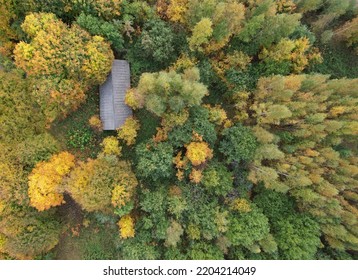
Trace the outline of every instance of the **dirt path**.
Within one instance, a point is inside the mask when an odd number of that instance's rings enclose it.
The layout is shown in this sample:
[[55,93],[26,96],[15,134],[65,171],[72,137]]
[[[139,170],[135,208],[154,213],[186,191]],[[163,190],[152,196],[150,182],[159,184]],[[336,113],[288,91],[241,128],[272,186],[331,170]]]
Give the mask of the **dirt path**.
[[66,231],[61,235],[59,243],[57,246],[55,259],[62,260],[78,260],[82,258],[82,254],[81,249],[79,242],[79,238],[76,236],[83,219],[83,215],[82,211],[80,207],[69,195],[65,195],[66,204],[62,205],[59,210],[59,214],[65,227]]

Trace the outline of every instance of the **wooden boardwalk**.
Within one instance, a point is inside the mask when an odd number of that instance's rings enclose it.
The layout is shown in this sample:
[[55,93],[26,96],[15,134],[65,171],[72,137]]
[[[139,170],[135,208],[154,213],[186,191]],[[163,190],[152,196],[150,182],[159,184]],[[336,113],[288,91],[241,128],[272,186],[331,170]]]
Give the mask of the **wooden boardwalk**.
[[123,125],[127,117],[132,115],[131,109],[126,105],[124,101],[126,92],[130,85],[130,70],[128,62],[124,60],[114,60],[111,72],[108,77],[105,83],[100,86],[100,116],[104,130],[115,130]]

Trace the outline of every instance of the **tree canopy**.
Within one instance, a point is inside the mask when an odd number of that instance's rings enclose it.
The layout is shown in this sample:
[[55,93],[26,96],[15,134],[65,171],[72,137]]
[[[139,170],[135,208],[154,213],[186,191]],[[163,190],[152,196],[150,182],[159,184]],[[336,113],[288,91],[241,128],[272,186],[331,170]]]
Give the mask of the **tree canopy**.
[[[357,7],[349,0],[86,0],[0,0],[0,259],[241,259],[275,260],[358,259],[358,159],[357,155],[358,107]],[[114,59],[128,61],[130,68],[130,85],[125,94],[125,103],[132,111],[132,115],[113,131],[103,131],[99,86],[116,74],[109,75]]]

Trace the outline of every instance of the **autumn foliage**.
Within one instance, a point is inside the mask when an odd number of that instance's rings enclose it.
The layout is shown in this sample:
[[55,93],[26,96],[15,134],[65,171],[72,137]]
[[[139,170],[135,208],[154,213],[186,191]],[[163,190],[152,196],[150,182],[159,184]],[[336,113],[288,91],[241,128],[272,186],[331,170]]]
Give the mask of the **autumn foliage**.
[[[0,259],[73,259],[262,260],[322,260],[357,259],[358,245],[358,159],[357,155],[358,117],[358,47],[357,10],[353,0],[41,0],[0,0]],[[102,130],[103,106],[112,106],[116,99],[103,102],[103,94],[112,82],[114,95],[122,85],[127,89],[123,106],[129,106],[133,113],[113,131]],[[114,59],[129,61],[131,83],[119,72],[111,71]],[[113,107],[115,118],[124,113]]]
[[30,200],[30,205],[34,207],[39,211],[43,211],[48,209],[65,203],[61,188],[61,184],[65,176],[68,175],[71,170],[75,165],[74,160],[75,160],[74,156],[67,152],[62,152],[62,153],[55,155],[47,162],[42,162],[38,163],[29,176],[29,187],[28,192]]
[[[76,202],[80,204],[82,208],[89,212],[96,211],[107,213],[113,209],[111,206],[121,206],[125,200],[123,196],[127,192],[131,193],[138,183],[136,178],[131,169],[129,163],[110,157],[103,156],[93,160],[89,160],[86,162],[80,162],[78,166],[72,172],[66,188]],[[125,189],[121,193],[121,188]]]
[[29,43],[22,41],[16,45],[14,52],[15,62],[16,66],[25,71],[29,77],[34,79],[33,93],[47,116],[48,123],[50,123],[60,116],[65,116],[70,112],[75,110],[85,99],[85,91],[91,86],[103,83],[111,67],[113,58],[113,54],[108,43],[100,36],[90,36],[90,34],[76,25],[69,27],[53,14],[47,13],[32,13],[26,16],[25,20],[21,26],[30,39]]
[[128,117],[120,129],[118,129],[118,138],[123,140],[129,146],[133,145],[137,136],[137,132],[140,128],[140,123],[135,118],[131,117]]
[[116,207],[120,207],[124,206],[130,201],[131,197],[131,193],[126,187],[121,185],[116,185],[112,191],[112,196],[111,201],[113,206]]
[[119,146],[119,141],[113,136],[109,136],[104,139],[101,144],[102,148],[102,153],[105,155],[115,155],[119,156],[121,153],[121,149],[123,148]]
[[118,223],[119,228],[120,230],[120,234],[121,238],[125,239],[134,237],[135,233],[134,225],[134,221],[132,217],[130,215],[126,215],[122,217],[121,218]]
[[187,146],[187,150],[186,155],[190,161],[194,166],[197,166],[204,163],[208,160],[212,158],[213,156],[212,150],[210,149],[208,144],[205,142],[192,142]]

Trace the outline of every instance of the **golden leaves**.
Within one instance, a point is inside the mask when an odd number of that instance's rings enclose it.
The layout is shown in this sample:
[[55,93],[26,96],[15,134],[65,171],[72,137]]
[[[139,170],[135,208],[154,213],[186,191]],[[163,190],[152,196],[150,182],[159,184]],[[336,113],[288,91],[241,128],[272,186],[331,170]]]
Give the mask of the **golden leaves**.
[[135,90],[137,89],[128,89],[126,93],[125,100],[125,104],[132,108],[134,110],[138,109],[143,108],[144,104],[144,96],[140,94]]
[[234,210],[238,211],[242,213],[246,213],[251,211],[251,207],[249,201],[243,198],[237,198],[231,202],[231,208]]
[[127,201],[128,203],[131,197],[131,194],[124,185],[116,185],[112,191],[112,196],[111,201],[113,206],[115,207],[119,207],[119,208],[126,205]]
[[204,163],[213,157],[213,153],[211,149],[209,147],[208,143],[204,142],[191,142],[187,147],[186,155],[190,161],[194,166],[197,166]]
[[111,20],[120,15],[121,9],[122,0],[95,0],[94,3],[94,7],[98,14],[98,16],[105,18],[107,20]]
[[104,139],[102,143],[101,143],[103,155],[115,155],[119,156],[121,153],[122,147],[119,146],[119,141],[114,136],[110,136],[105,138]]
[[204,18],[196,24],[192,31],[192,35],[189,40],[189,46],[192,51],[196,51],[203,52],[205,47],[207,46],[211,37],[213,32],[212,25],[212,21],[208,18]]
[[217,125],[222,125],[228,121],[226,120],[228,120],[226,111],[219,105],[212,106],[208,105],[205,105],[203,106],[209,109],[209,118],[210,122],[214,123]]
[[273,45],[267,49],[265,47],[259,55],[259,59],[266,60],[271,59],[275,61],[290,61],[292,64],[292,68],[293,72],[298,73],[302,72],[306,68],[310,62],[314,62],[318,63],[321,62],[322,58],[318,50],[312,47],[307,37],[304,37],[293,40],[287,38],[283,39],[275,45]]
[[118,129],[118,138],[124,140],[128,146],[130,146],[134,144],[137,136],[137,132],[140,128],[140,124],[138,120],[133,117],[128,117],[122,127]]
[[99,115],[94,115],[90,117],[89,121],[88,121],[90,126],[96,131],[99,132],[103,130],[102,122],[101,121],[99,117]]
[[202,179],[203,175],[201,170],[196,170],[198,169],[193,168],[189,176],[190,181],[196,184],[200,183]]
[[132,217],[128,214],[120,218],[118,225],[120,230],[120,234],[121,238],[125,239],[134,237],[135,236],[134,221]]
[[111,67],[114,57],[111,49],[109,43],[104,41],[103,37],[97,36],[91,37],[89,33],[75,24],[69,27],[54,15],[47,13],[32,13],[27,15],[22,26],[23,30],[28,34],[31,39],[29,43],[21,42],[16,45],[14,52],[15,63],[17,67],[25,71],[33,83],[33,94],[45,113],[49,124],[59,117],[64,117],[70,112],[76,109],[85,100],[85,96],[84,92],[90,87],[104,82]]
[[183,23],[184,21],[184,15],[188,8],[187,6],[188,2],[188,0],[171,0],[166,12],[169,19],[174,22],[179,22]]
[[28,177],[29,181],[28,183],[29,187],[28,192],[30,200],[30,205],[34,207],[39,211],[43,211],[55,206],[58,206],[64,203],[62,192],[60,186],[64,178],[75,165],[75,159],[73,155],[67,152],[62,152],[62,153],[52,156],[48,162],[39,162]]

